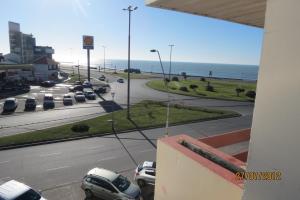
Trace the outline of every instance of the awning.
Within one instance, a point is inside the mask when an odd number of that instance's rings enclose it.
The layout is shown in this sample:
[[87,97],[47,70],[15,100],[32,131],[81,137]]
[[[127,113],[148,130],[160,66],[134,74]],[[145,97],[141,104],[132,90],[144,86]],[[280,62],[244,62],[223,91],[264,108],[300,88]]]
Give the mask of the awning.
[[263,28],[264,26],[266,6],[266,0],[145,0],[146,4],[149,6],[184,12],[197,15],[206,16],[214,18],[221,19],[228,21],[249,25]]

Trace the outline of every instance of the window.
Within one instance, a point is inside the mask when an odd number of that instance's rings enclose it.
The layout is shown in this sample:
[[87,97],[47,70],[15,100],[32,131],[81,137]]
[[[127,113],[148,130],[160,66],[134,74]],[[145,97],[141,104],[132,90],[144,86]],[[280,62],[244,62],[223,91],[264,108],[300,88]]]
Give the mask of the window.
[[39,200],[41,197],[38,193],[31,189],[21,195],[14,200]]
[[117,192],[113,186],[112,186],[107,182],[103,180],[95,178],[91,178],[91,181],[89,181],[93,184],[103,188],[112,192]]
[[114,186],[115,186],[122,192],[126,190],[130,185],[130,183],[127,179],[127,178],[121,175],[120,175],[112,182]]
[[156,172],[154,171],[146,171],[144,172],[148,175],[155,176],[156,174]]

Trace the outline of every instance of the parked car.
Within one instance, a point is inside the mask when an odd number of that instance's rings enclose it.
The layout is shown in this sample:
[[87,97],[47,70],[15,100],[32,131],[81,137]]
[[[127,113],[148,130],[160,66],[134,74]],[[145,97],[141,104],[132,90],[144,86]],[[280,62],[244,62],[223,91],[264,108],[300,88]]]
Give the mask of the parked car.
[[91,100],[95,100],[96,98],[96,94],[91,90],[87,90],[89,91],[84,91],[84,94],[87,99]]
[[69,87],[69,90],[70,92],[83,91],[84,87],[81,85],[77,85]]
[[41,83],[41,86],[44,87],[51,87],[55,85],[55,82],[53,81],[45,81]]
[[104,87],[98,87],[93,90],[97,93],[98,93],[102,94],[107,92],[107,88],[103,86]]
[[140,199],[141,192],[138,186],[132,183],[125,177],[112,171],[100,168],[91,169],[83,179],[81,187],[85,192],[87,198],[91,198],[94,196],[101,198],[101,199],[112,200],[118,199],[123,200],[136,200]]
[[16,109],[18,105],[18,103],[16,99],[17,98],[7,98],[4,103],[3,108],[3,112],[14,112]]
[[74,96],[75,100],[78,102],[84,102],[85,100],[85,94],[84,96],[83,92],[79,91],[77,91]]
[[120,78],[116,80],[118,81],[116,82],[123,83],[124,83],[124,79]]
[[73,105],[73,100],[71,95],[69,94],[65,94],[63,97],[63,104],[66,105]]
[[47,200],[41,196],[41,194],[30,187],[22,183],[15,180],[11,180],[7,182],[6,182],[1,185],[0,186],[0,199],[3,200]]
[[28,97],[25,102],[25,110],[35,110],[36,108],[37,103],[35,98],[33,97]]
[[92,88],[92,84],[88,81],[83,81],[85,82],[81,85],[85,88]]
[[140,187],[143,187],[148,184],[155,184],[156,168],[156,162],[148,161],[144,161],[142,164],[138,165],[138,166],[135,171],[134,179]]
[[44,98],[44,102],[43,105],[44,109],[53,109],[55,106],[54,99],[52,94],[45,94]]
[[105,81],[106,77],[103,75],[102,74],[99,78],[100,81]]

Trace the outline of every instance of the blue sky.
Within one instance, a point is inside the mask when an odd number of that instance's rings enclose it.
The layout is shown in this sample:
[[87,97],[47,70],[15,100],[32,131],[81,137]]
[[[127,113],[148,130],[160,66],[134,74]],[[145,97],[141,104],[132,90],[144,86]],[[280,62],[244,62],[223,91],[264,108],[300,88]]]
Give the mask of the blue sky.
[[92,62],[99,62],[103,57],[103,49],[101,45],[106,45],[106,59],[127,59],[128,17],[128,12],[121,10],[131,5],[140,7],[132,15],[132,59],[145,60],[157,60],[157,56],[148,51],[155,48],[160,50],[163,60],[169,60],[169,44],[174,44],[173,61],[183,61],[213,63],[254,64],[259,64],[263,35],[262,29],[247,26],[209,18],[144,6],[144,0],[25,0],[1,0],[0,35],[0,52],[9,53],[8,32],[8,21],[13,21],[21,24],[21,31],[25,33],[32,33],[35,37],[38,45],[49,45],[55,49],[55,59],[61,61],[86,62],[86,53],[82,48],[82,35],[95,35],[95,49],[91,53]]

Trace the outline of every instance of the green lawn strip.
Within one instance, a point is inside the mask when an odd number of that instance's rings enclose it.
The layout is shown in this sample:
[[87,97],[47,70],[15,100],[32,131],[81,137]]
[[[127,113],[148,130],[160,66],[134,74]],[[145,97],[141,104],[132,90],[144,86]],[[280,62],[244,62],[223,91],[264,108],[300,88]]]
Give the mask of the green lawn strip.
[[[172,93],[191,96],[210,98],[228,100],[247,101],[251,101],[252,99],[245,96],[246,92],[250,90],[256,90],[256,83],[247,82],[230,80],[217,80],[215,79],[209,80],[211,85],[214,87],[215,92],[206,91],[207,82],[202,81],[194,79],[189,80],[173,81],[169,82],[169,91]],[[150,88],[166,92],[167,90],[162,80],[153,80],[146,83]],[[237,96],[236,92],[236,88],[242,88],[246,91]],[[197,85],[199,87],[194,90],[189,88],[191,84]],[[188,92],[181,91],[179,88],[184,86],[188,88]]]
[[[111,113],[109,114],[75,123],[47,129],[31,132],[23,133],[15,135],[2,137],[0,139],[0,146],[23,144],[35,142],[72,138],[83,136],[90,136],[111,133],[111,124],[107,121],[111,119]],[[166,119],[166,106],[161,103],[149,101],[144,101],[132,106],[131,113],[132,118],[140,128],[160,127],[164,126]],[[184,107],[176,105],[170,107],[170,119],[169,117],[170,124],[180,124],[189,122],[209,120],[213,119],[239,116],[240,115],[234,112],[200,108],[190,107]],[[136,128],[126,117],[126,110],[122,110],[114,112],[115,128],[118,131],[134,130]],[[85,124],[90,127],[89,131],[84,133],[77,133],[72,131],[71,128],[74,124]]]
[[[70,74],[69,77],[70,79],[66,82],[71,83],[76,83],[74,82],[79,81],[79,75],[77,74]],[[87,78],[83,75],[80,75],[80,80],[82,81]]]

